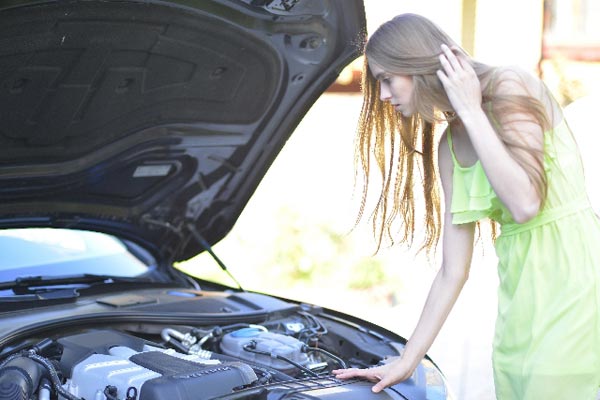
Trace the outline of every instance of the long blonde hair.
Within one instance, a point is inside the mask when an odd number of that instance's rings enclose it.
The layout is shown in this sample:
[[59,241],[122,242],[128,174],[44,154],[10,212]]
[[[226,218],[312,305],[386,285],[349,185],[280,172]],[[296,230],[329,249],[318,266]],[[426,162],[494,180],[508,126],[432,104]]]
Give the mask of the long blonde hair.
[[[379,27],[366,43],[362,79],[362,87],[364,98],[357,129],[355,161],[357,175],[362,174],[362,198],[357,223],[364,217],[371,176],[371,164],[375,164],[381,181],[378,199],[370,216],[378,251],[386,238],[393,245],[396,241],[395,223],[399,222],[402,227],[399,238],[400,242],[412,245],[415,234],[415,199],[413,190],[417,174],[421,173],[424,204],[425,237],[419,251],[423,249],[432,250],[437,246],[441,233],[440,198],[437,175],[436,128],[451,118],[453,110],[436,71],[442,68],[439,59],[442,44],[459,47],[448,35],[426,18],[413,14],[401,14]],[[523,141],[507,135],[499,121],[505,116],[518,111],[527,115],[546,129],[549,124],[543,104],[533,96],[501,96],[494,93],[494,85],[490,84],[487,90],[482,93],[484,111],[494,123],[494,129],[513,156],[524,167],[541,196],[545,198],[547,183],[543,167],[543,156],[536,153],[534,166],[523,153],[534,154],[534,150],[525,146]],[[395,111],[390,103],[381,101],[379,84],[369,70],[369,59],[389,73],[413,77],[413,94],[411,103],[415,111],[411,117],[405,117]],[[480,81],[495,74],[496,68],[469,59]]]

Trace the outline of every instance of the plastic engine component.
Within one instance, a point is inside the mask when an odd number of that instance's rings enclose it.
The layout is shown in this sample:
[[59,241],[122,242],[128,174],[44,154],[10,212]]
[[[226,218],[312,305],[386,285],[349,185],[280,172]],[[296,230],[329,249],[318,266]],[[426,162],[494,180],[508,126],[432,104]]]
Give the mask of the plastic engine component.
[[[265,331],[258,328],[251,327],[240,329],[224,335],[220,345],[223,353],[248,361],[255,362],[285,372],[291,372],[296,369],[292,364],[276,357],[279,356],[288,359],[302,366],[306,366],[310,361],[306,353],[301,352],[304,343],[292,337]],[[244,348],[251,345],[257,352],[248,351]],[[260,354],[256,352],[269,354]]]
[[128,347],[115,347],[110,349],[108,354],[93,354],[74,366],[71,379],[63,387],[74,395],[87,399],[105,398],[103,392],[107,386],[114,386],[117,390],[117,398],[123,398],[135,388],[139,400],[156,400],[160,399],[179,400],[186,400],[190,399],[201,400],[231,393],[233,388],[245,386],[257,380],[257,376],[249,365],[238,363],[223,363],[213,360],[207,360],[173,351],[145,346],[144,351],[138,352]]
[[257,379],[255,373],[248,365],[236,362],[210,366],[197,367],[194,362],[176,358],[160,352],[146,352],[130,357],[131,361],[161,374],[161,376],[147,381],[141,387],[140,400],[187,399],[208,399],[231,392],[233,388],[251,383]]

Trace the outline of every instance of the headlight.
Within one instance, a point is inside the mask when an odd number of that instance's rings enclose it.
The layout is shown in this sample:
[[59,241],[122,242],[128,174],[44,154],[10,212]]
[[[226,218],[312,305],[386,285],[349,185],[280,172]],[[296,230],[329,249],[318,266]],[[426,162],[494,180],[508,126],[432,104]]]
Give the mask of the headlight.
[[426,385],[426,400],[453,400],[454,398],[450,392],[445,378],[437,367],[432,362],[425,358],[421,363],[425,373]]

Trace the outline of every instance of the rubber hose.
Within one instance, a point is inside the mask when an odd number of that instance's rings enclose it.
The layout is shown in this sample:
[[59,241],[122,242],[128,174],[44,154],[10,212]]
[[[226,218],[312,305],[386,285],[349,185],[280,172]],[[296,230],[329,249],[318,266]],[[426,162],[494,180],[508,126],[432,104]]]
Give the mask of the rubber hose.
[[7,400],[27,400],[31,398],[38,387],[41,378],[43,374],[43,369],[38,363],[26,357],[15,357],[0,368],[0,399]]

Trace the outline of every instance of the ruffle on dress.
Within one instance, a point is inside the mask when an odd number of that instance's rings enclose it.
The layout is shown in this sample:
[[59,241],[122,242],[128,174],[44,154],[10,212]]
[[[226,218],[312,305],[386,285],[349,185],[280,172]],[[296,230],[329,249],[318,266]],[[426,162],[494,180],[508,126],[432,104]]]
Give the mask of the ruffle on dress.
[[[465,167],[460,165],[455,155],[450,131],[448,131],[448,143],[454,164],[452,200],[451,204],[452,220],[454,224],[461,224],[474,222],[488,218],[503,224],[511,225],[515,223],[509,211],[501,202],[493,190],[479,160],[473,166]],[[544,167],[547,179],[551,179],[552,172],[556,170],[556,165],[558,157],[552,129],[544,134]],[[559,126],[565,123],[563,119]]]
[[451,206],[452,218],[454,224],[461,224],[475,222],[485,218],[489,218],[499,222],[510,222],[512,219],[509,212],[501,203],[492,188],[479,161],[472,166],[466,168],[459,166],[455,161],[453,179],[453,190]]
[[499,222],[511,222],[512,219],[510,214],[497,197],[490,184],[479,160],[474,165],[467,167],[462,167],[459,163],[455,155],[452,143],[451,132],[449,131],[447,137],[454,165],[453,180],[453,189],[451,205],[452,221],[455,224],[461,224],[475,222],[485,218],[489,218]]

